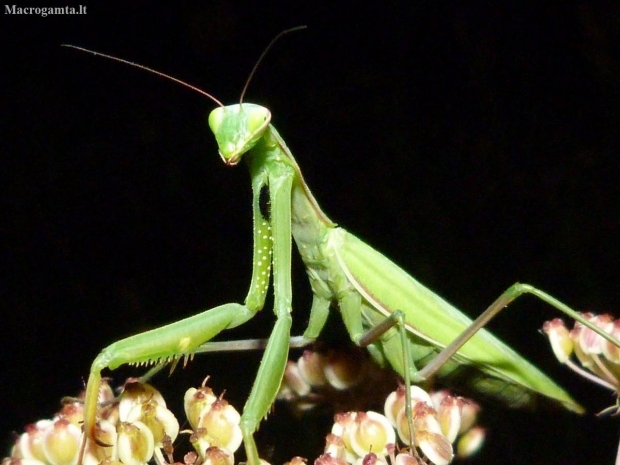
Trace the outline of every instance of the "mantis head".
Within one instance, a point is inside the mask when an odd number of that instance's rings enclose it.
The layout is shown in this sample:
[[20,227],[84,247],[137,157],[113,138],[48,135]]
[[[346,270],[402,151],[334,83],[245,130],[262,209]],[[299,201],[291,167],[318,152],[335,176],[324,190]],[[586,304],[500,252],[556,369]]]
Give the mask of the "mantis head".
[[243,155],[253,147],[263,135],[271,119],[271,114],[268,109],[259,105],[246,103],[219,107],[213,110],[209,115],[208,122],[218,144],[220,157],[228,165],[233,166],[237,164]]

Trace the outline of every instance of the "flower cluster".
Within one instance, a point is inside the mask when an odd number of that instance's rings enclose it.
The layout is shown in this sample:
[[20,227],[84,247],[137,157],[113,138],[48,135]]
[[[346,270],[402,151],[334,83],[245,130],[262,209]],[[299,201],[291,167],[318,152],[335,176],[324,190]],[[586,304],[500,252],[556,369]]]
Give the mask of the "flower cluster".
[[[415,385],[410,388],[412,403],[412,433],[410,433],[409,422],[405,408],[406,387],[402,386],[388,395],[384,403],[384,415],[373,411],[352,411],[336,414],[331,434],[326,439],[327,444],[323,455],[316,461],[314,465],[335,465],[356,464],[371,465],[368,460],[385,463],[388,456],[392,464],[404,462],[410,464],[419,458],[418,451],[430,462],[438,465],[450,463],[455,455],[462,457],[473,455],[481,446],[485,436],[484,429],[474,426],[479,407],[475,402],[459,397],[453,397],[446,390],[429,394]],[[343,356],[338,352],[323,353],[306,350],[299,360],[288,364],[279,397],[295,404],[298,409],[308,410],[316,405],[319,399],[317,392],[325,394],[326,387],[338,390],[355,387],[361,380],[371,376],[372,366],[359,362],[360,357]],[[396,433],[402,444],[410,447],[413,439],[415,446],[410,453],[394,455],[397,445]]]
[[240,427],[240,416],[236,409],[220,396],[216,397],[211,388],[206,387],[206,379],[201,388],[191,388],[185,393],[184,402],[186,416],[193,430],[190,441],[202,459],[206,460],[206,451],[212,452],[214,448],[224,451],[230,459],[230,465],[234,464],[233,454],[242,443],[242,435]]
[[314,350],[305,350],[302,355],[296,362],[288,361],[283,379],[277,399],[285,401],[295,414],[301,415],[320,406],[329,405],[329,411],[361,410],[371,408],[379,409],[386,396],[392,391],[399,380],[394,372],[381,368],[370,359],[367,351],[354,347],[338,350],[319,346]]
[[[543,326],[543,332],[548,336],[552,349],[558,360],[582,376],[617,393],[620,392],[620,348],[581,323],[576,322],[573,328],[569,330],[561,319],[558,318],[545,322]],[[617,340],[620,340],[620,320],[616,320],[609,314],[596,315],[591,313],[582,313],[581,316]],[[577,360],[581,367],[572,360],[573,355]]]
[[[141,465],[153,461],[159,465],[234,465],[234,454],[242,443],[239,412],[206,384],[207,378],[200,387],[187,390],[184,397],[185,414],[191,429],[179,431],[179,423],[159,392],[150,385],[129,381],[125,384],[120,395],[116,396],[105,380],[100,388],[97,430],[97,441],[83,440],[83,401],[75,398],[65,400],[63,408],[50,420],[42,420],[29,426],[17,439],[9,457],[3,460],[1,465],[76,465],[80,460],[83,465],[107,464]],[[473,426],[479,407],[475,403],[442,391],[430,395],[418,387],[411,387],[412,411],[410,416],[405,410],[405,387],[401,386],[394,392],[375,395],[373,401],[384,405],[384,414],[356,409],[335,415],[335,423],[326,438],[324,453],[315,461],[315,465],[381,465],[389,463],[393,465],[449,464],[454,456],[469,456],[478,450],[484,439],[484,430]],[[370,361],[345,351],[318,352],[306,351],[297,363],[289,362],[279,397],[307,408],[314,406],[320,399],[312,394],[318,390],[333,390],[344,393],[343,398],[356,398],[362,390],[355,391],[356,387],[370,386],[366,395],[376,394],[383,382],[394,383],[394,374],[375,368]],[[185,434],[195,451],[185,454],[181,462],[175,461],[173,444],[181,432]],[[290,465],[303,465],[307,460],[297,457],[290,461]],[[320,400],[331,402],[331,397]],[[262,460],[260,465],[269,465]]]
[[[81,464],[92,465],[104,462],[131,465],[141,465],[153,459],[160,464],[172,463],[172,445],[179,433],[179,422],[169,409],[159,391],[147,384],[132,382],[126,383],[119,397],[115,396],[109,385],[104,382],[99,393],[98,428],[97,443],[87,439]],[[50,420],[41,420],[25,428],[25,432],[16,440],[9,457],[2,461],[3,465],[76,465],[79,460],[82,441],[83,403],[77,399],[72,399]],[[233,454],[241,443],[241,433],[239,425],[239,413],[221,397],[214,396],[211,390],[203,384],[201,388],[188,390],[185,396],[185,407],[189,423],[195,430],[186,432],[191,433],[190,440],[202,461],[226,465],[234,465]]]

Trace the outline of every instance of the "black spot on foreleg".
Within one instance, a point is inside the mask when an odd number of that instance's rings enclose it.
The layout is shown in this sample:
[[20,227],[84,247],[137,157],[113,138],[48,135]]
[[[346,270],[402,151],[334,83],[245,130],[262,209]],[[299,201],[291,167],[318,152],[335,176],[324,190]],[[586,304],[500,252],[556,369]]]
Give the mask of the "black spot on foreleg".
[[260,212],[263,218],[268,222],[270,222],[271,211],[271,207],[269,189],[268,185],[262,185],[259,196],[259,206]]

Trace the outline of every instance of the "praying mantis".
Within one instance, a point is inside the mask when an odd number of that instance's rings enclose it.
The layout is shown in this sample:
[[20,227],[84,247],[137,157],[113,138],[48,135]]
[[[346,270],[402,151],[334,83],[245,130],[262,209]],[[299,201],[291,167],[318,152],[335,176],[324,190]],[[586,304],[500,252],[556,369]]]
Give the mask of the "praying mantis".
[[[290,345],[293,308],[291,265],[293,238],[306,268],[313,296],[307,328],[299,340],[303,343],[314,341],[325,326],[331,307],[339,309],[350,338],[355,344],[367,347],[375,361],[388,366],[404,378],[406,385],[435,377],[482,393],[516,407],[548,401],[580,414],[584,409],[552,380],[482,327],[519,295],[529,293],[589,327],[616,345],[620,343],[581,317],[573,310],[550,295],[530,285],[517,283],[509,288],[474,321],[413,278],[389,259],[332,221],[322,210],[305,182],[298,164],[282,138],[271,124],[271,114],[267,108],[239,100],[238,104],[225,106],[208,94],[181,83],[206,95],[219,105],[209,116],[209,125],[217,141],[221,158],[226,165],[235,166],[244,158],[249,168],[253,192],[254,242],[251,283],[244,303],[226,303],[180,321],[115,342],[101,351],[92,364],[85,397],[84,429],[87,437],[97,442],[97,400],[103,368],[114,369],[124,364],[165,364],[214,348],[208,342],[219,333],[246,323],[263,309],[270,282],[273,278],[275,322],[250,394],[243,411],[241,425],[248,463],[259,465],[259,452],[253,436],[275,400],[283,375]],[[175,78],[117,58],[94,53],[142,68],[178,82]],[[406,399],[410,419],[410,399]]]

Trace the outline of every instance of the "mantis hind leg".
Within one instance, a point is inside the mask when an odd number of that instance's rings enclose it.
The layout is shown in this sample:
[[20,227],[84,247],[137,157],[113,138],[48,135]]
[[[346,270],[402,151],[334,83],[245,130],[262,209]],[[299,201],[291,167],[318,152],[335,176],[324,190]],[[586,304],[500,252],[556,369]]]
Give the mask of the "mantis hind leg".
[[547,293],[528,284],[516,283],[505,291],[464,331],[451,343],[447,346],[429,363],[417,373],[421,380],[428,379],[438,371],[461,347],[502,310],[507,307],[510,303],[522,295],[527,294],[533,295],[580,323],[589,328],[602,337],[616,346],[620,347],[620,341],[616,340],[613,336],[605,332],[591,322],[585,319],[577,312]]

